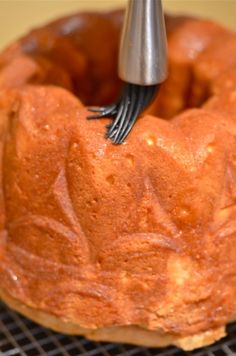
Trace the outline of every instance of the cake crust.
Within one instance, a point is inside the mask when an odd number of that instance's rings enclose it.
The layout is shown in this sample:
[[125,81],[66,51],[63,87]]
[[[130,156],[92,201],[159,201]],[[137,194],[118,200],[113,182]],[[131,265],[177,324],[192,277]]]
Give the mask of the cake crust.
[[[120,341],[153,346],[177,345],[187,350],[206,345],[223,336],[225,324],[231,320],[236,311],[236,193],[235,189],[236,177],[235,153],[236,149],[236,99],[233,60],[215,61],[212,71],[212,52],[216,56],[225,40],[227,56],[231,57],[235,49],[235,34],[209,21],[192,19],[175,20],[168,29],[171,73],[157,100],[146,114],[139,119],[127,142],[121,147],[114,146],[104,138],[104,122],[86,120],[88,113],[85,106],[94,96],[98,103],[105,103],[116,96],[120,86],[115,71],[121,12],[110,14],[83,14],[60,20],[32,32],[7,49],[0,57],[0,182],[0,296],[8,305],[34,320],[58,331],[80,334],[92,339],[108,341]],[[109,50],[96,49],[91,45],[98,40],[109,40]],[[231,82],[220,87],[218,78],[225,75]],[[63,54],[64,50],[70,52],[70,62]],[[193,102],[201,108],[188,108]],[[188,31],[188,46],[184,40]],[[171,114],[171,120],[162,120]],[[164,114],[157,117],[158,109]]]
[[82,328],[77,321],[73,323],[72,321],[61,319],[52,314],[46,313],[42,311],[33,309],[24,304],[14,299],[8,294],[2,290],[0,290],[0,297],[8,306],[37,323],[58,332],[73,335],[81,335],[93,341],[118,342],[126,343],[149,347],[165,347],[170,345],[174,345],[188,351],[201,347],[203,347],[211,344],[225,336],[225,328],[221,327],[190,336],[180,336],[158,331],[152,331],[139,327],[131,325],[129,326],[118,326],[105,328],[89,329]]

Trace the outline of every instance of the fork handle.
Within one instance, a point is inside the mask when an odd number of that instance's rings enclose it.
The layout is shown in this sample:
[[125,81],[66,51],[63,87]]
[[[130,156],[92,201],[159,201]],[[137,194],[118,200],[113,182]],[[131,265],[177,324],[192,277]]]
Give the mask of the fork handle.
[[164,81],[167,76],[167,46],[165,24],[161,0],[129,0],[125,16],[121,37],[119,56],[119,65],[118,69],[119,77],[126,82],[138,85],[155,85]]

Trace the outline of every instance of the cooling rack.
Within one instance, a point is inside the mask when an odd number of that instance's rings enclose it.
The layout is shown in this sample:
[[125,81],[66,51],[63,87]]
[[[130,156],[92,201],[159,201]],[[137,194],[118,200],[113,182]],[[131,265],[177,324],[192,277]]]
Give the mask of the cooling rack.
[[120,355],[148,356],[152,355],[163,356],[182,356],[186,355],[205,356],[228,356],[236,355],[236,324],[231,324],[228,328],[228,336],[219,342],[210,347],[190,352],[185,352],[173,347],[162,349],[152,349],[141,347],[137,347],[123,344],[103,343],[91,342],[81,337],[68,336],[50,331],[41,327],[7,308],[4,304],[0,302],[0,356],[39,356],[43,355],[52,356],[81,356],[79,355],[98,356],[103,355],[107,356]]

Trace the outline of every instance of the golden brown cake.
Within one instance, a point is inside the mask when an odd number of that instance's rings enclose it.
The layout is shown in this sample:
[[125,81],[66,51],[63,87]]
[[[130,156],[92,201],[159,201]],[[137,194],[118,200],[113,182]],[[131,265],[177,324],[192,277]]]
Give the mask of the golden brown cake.
[[0,56],[0,179],[0,296],[9,306],[43,325],[62,332],[83,335],[93,340],[126,342],[150,346],[162,346],[173,344],[187,350],[207,345],[224,336],[225,326],[236,314],[236,73],[236,34],[211,21],[182,17],[167,17],[170,76],[162,88],[159,97],[139,120],[125,144],[116,146],[104,138],[104,121],[87,121],[86,104],[100,105],[109,103],[119,95],[121,84],[116,75],[118,41],[122,18],[122,11],[102,14],[86,13],[67,17],[35,30],[11,45]]

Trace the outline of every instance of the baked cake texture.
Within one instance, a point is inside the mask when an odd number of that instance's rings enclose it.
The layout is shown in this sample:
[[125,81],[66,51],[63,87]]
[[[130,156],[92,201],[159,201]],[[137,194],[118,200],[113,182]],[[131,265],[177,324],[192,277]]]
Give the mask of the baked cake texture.
[[12,308],[47,327],[66,333],[80,334],[94,340],[115,341],[154,346],[176,345],[187,350],[207,345],[224,336],[225,326],[236,313],[236,34],[211,21],[184,17],[166,17],[169,48],[169,78],[163,86],[157,99],[138,121],[125,144],[117,147],[103,137],[106,120],[88,122],[86,106],[107,104],[117,98],[122,86],[116,75],[118,40],[123,16],[121,10],[110,13],[84,13],[61,19],[33,31],[8,47],[0,56],[0,228],[0,297]]

